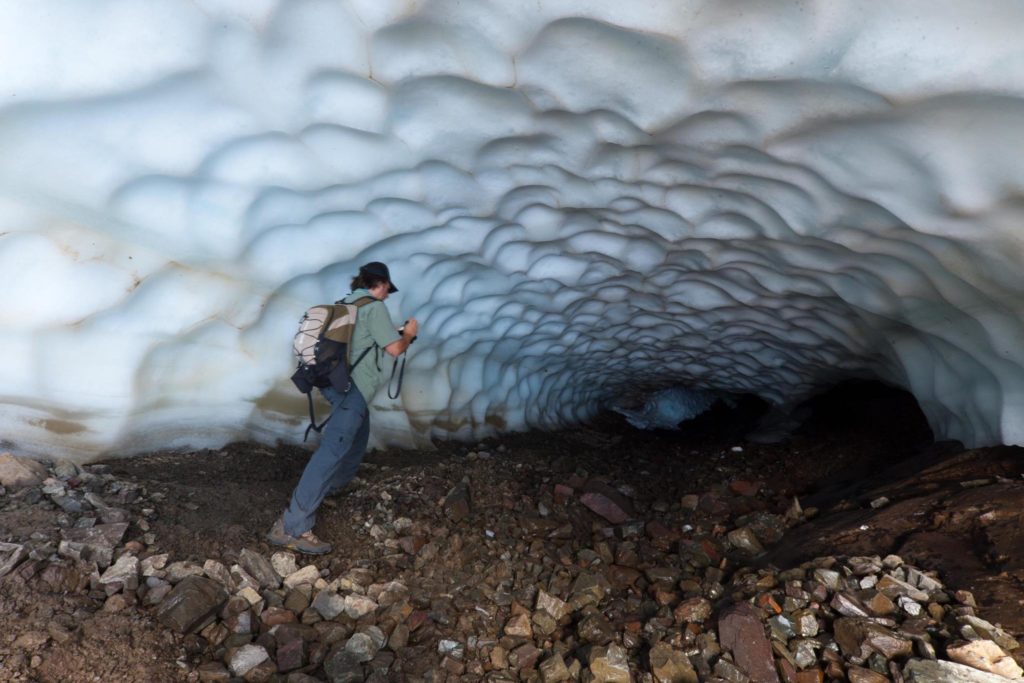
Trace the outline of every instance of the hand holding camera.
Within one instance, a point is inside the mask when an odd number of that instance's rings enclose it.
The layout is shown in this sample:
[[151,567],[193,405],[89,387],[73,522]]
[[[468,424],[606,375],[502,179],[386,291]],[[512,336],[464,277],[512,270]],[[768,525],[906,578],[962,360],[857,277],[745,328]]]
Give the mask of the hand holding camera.
[[417,339],[418,327],[418,322],[415,318],[411,318],[404,323],[398,330],[400,334],[409,339],[409,344],[411,344]]

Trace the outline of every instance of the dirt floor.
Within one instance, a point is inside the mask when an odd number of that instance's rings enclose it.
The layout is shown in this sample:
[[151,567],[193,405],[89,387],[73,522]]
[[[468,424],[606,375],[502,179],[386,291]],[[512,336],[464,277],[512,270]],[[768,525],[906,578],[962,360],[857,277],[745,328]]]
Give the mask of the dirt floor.
[[[336,550],[315,563],[331,577],[361,566],[417,586],[435,613],[444,613],[437,600],[471,581],[506,547],[531,548],[523,525],[544,524],[543,509],[552,506],[551,487],[572,477],[601,479],[631,493],[641,520],[657,515],[671,526],[686,521],[678,503],[685,495],[723,492],[733,481],[758,487],[757,509],[784,511],[796,497],[808,516],[750,564],[789,567],[819,555],[897,555],[922,567],[936,570],[946,584],[975,593],[979,613],[1015,635],[1024,634],[1024,449],[1004,447],[966,451],[956,443],[935,443],[910,397],[872,385],[854,385],[815,400],[803,427],[779,444],[756,444],[742,438],[755,424],[762,408],[751,401],[731,410],[720,406],[676,432],[637,432],[613,416],[588,427],[555,433],[510,435],[478,444],[441,443],[433,452],[386,451],[369,454],[356,481],[322,507],[315,531]],[[211,656],[201,638],[173,634],[154,621],[151,607],[114,604],[76,567],[37,557],[0,582],[0,679],[56,682],[196,680],[195,668]],[[100,470],[137,487],[140,502],[124,501],[134,518],[124,541],[137,541],[146,554],[167,553],[175,560],[235,562],[244,547],[269,556],[274,550],[262,538],[283,508],[309,454],[304,449],[239,443],[214,451],[162,453],[104,463]],[[44,498],[8,491],[8,505],[0,505],[0,541],[54,538],[62,511]],[[444,537],[459,551],[458,564],[433,563],[399,554],[382,540],[381,526],[408,517],[426,539]],[[455,484],[467,477],[472,491],[473,515],[456,527],[443,527],[442,500]],[[568,513],[573,532],[588,540],[597,527],[590,512],[579,506]],[[439,618],[433,635],[438,638],[450,630]]]

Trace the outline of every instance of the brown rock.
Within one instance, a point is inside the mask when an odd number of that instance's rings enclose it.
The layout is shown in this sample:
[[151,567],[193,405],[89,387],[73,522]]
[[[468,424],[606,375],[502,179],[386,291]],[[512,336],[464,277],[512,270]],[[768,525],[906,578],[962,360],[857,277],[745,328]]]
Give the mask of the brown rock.
[[443,505],[444,514],[452,521],[456,523],[465,519],[469,516],[471,508],[470,503],[470,490],[467,482],[462,481],[450,490],[444,500]]
[[632,679],[629,669],[626,649],[613,644],[606,647],[594,647],[589,658],[590,671],[596,683],[631,683]]
[[673,614],[677,623],[702,623],[708,619],[712,613],[712,605],[707,599],[700,597],[685,600],[676,607]]
[[565,664],[563,657],[559,654],[555,654],[543,662],[540,666],[540,672],[543,683],[559,683],[570,679],[571,675]]
[[795,676],[795,683],[823,683],[824,679],[824,673],[819,669],[813,668],[797,672]]
[[883,675],[869,669],[851,665],[847,670],[847,676],[850,683],[890,683],[889,678]]
[[18,650],[25,650],[32,651],[40,648],[48,642],[50,638],[48,634],[41,631],[28,631],[18,636],[11,648]]
[[523,644],[512,651],[509,655],[509,662],[516,670],[534,668],[542,653],[532,642]]
[[197,670],[201,683],[227,683],[231,678],[231,674],[221,662],[208,662],[199,666]]
[[524,613],[514,616],[507,621],[504,628],[504,633],[510,636],[526,638],[532,638],[533,636],[529,615]]
[[276,607],[268,607],[260,616],[261,621],[268,629],[281,624],[297,623],[296,615],[288,609]]
[[653,646],[649,653],[649,661],[652,673],[658,683],[697,683],[698,677],[685,653],[674,649],[663,641]]
[[550,594],[543,590],[539,590],[537,594],[535,605],[535,609],[545,611],[557,621],[566,615],[569,611],[569,605],[557,597]]
[[772,650],[759,615],[755,609],[745,602],[728,608],[722,612],[718,622],[719,640],[723,648],[732,651],[736,665],[746,673],[756,683],[780,683],[774,664]]
[[180,633],[188,633],[199,630],[209,622],[228,598],[226,591],[217,583],[210,579],[199,576],[189,576],[183,580],[170,592],[157,609],[156,618],[165,626]]
[[589,509],[614,524],[621,524],[633,518],[634,513],[631,501],[614,488],[600,481],[592,480],[585,485],[585,492],[579,500]]

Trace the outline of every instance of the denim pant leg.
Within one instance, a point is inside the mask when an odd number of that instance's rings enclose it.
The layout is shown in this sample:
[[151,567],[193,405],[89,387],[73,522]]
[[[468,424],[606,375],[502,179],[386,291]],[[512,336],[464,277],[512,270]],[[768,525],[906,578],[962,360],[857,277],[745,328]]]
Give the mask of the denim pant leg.
[[[370,421],[368,413],[352,440],[352,445],[334,474],[328,485],[327,495],[331,495],[341,489],[354,478],[365,455],[370,429]],[[352,391],[359,391],[353,387]]]
[[[368,408],[360,392],[354,386],[344,394],[332,388],[324,388],[321,393],[332,404],[333,412],[322,434],[321,443],[308,462],[294,491],[289,506],[283,516],[285,532],[293,536],[298,536],[314,527],[317,510],[329,491],[342,485],[351,479],[363,458],[369,432]],[[342,473],[348,473],[348,479],[342,480]]]

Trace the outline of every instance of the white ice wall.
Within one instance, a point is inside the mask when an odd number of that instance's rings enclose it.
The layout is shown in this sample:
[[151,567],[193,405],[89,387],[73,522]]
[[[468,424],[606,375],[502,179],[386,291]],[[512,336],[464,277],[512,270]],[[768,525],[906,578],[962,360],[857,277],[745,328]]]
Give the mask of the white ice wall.
[[87,457],[165,447],[215,445],[237,438],[301,439],[304,405],[288,382],[290,337],[305,306],[342,296],[357,264],[387,260],[402,291],[388,302],[397,320],[414,314],[423,322],[400,402],[377,397],[373,419],[377,443],[423,443],[429,437],[559,425],[586,418],[627,388],[683,384],[703,389],[752,392],[783,405],[843,376],[878,377],[913,391],[938,435],[976,444],[1024,443],[1024,368],[1021,261],[1024,220],[1024,6],[1016,0],[832,2],[413,0],[93,0],[89,3],[0,1],[0,444],[22,452]]

